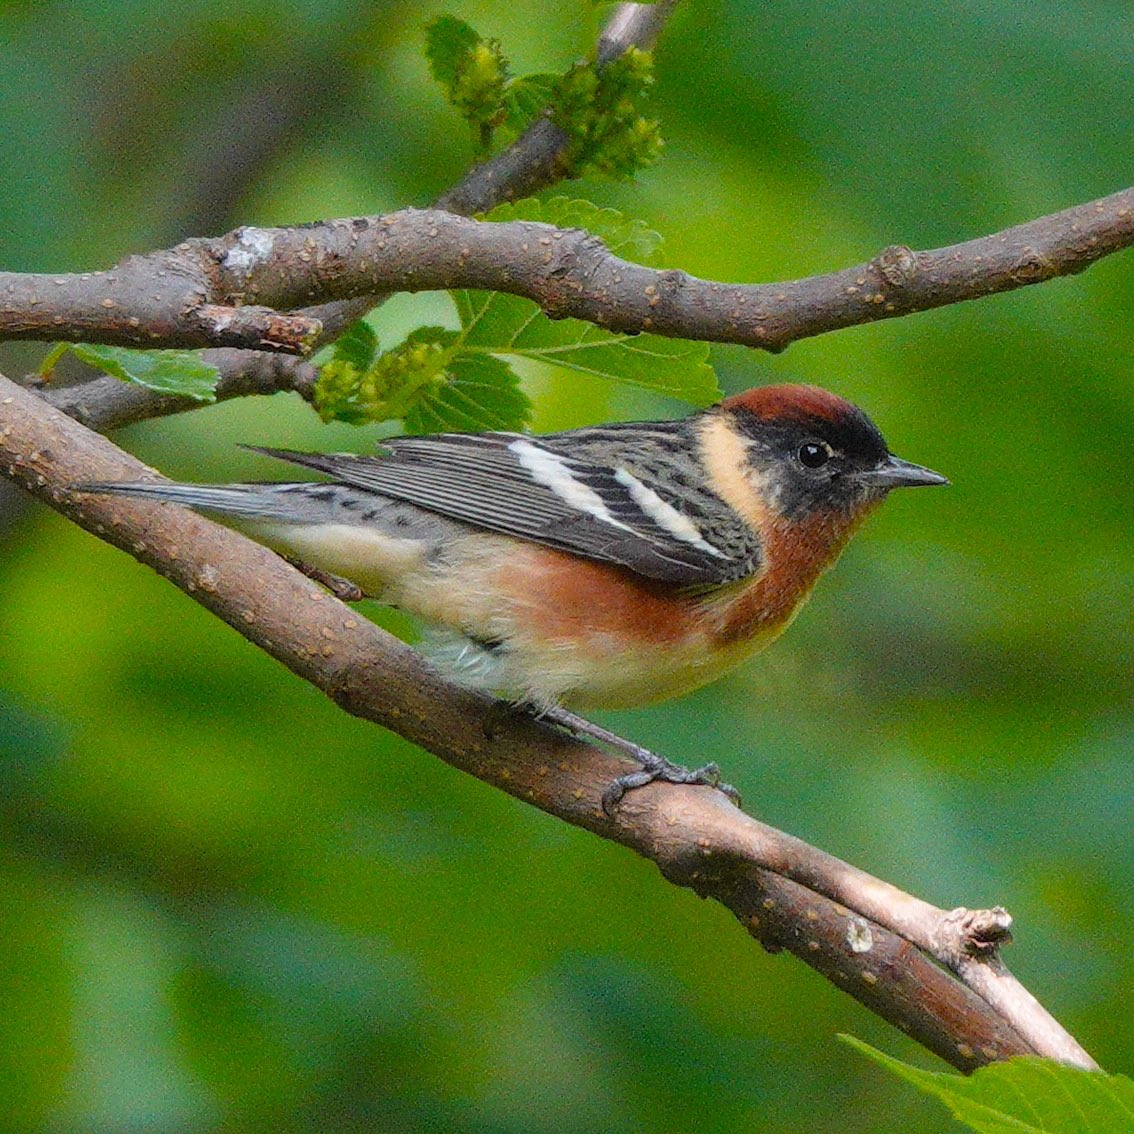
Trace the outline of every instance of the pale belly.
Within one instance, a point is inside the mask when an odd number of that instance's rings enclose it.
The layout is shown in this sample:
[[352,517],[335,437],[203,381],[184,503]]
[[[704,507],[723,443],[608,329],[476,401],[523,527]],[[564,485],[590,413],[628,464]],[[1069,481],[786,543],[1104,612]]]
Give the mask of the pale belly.
[[545,683],[549,694],[562,682],[572,681],[562,699],[568,707],[582,709],[618,709],[645,706],[684,695],[720,678],[768,646],[776,634],[710,650],[704,642],[677,649],[644,647],[598,657],[591,651],[573,667],[569,655],[557,674],[553,669],[547,682],[537,678],[532,684],[537,704]]

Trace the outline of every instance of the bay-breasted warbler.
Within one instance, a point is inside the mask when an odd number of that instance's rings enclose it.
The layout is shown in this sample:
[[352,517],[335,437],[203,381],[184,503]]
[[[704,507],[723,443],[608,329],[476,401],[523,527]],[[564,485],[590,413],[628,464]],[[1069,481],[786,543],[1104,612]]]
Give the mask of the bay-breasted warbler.
[[681,420],[603,425],[544,435],[501,433],[407,436],[384,441],[381,456],[362,456],[258,450],[329,475],[330,482],[194,485],[146,482],[81,486],[84,491],[124,493],[168,501],[227,516],[255,538],[358,585],[364,593],[417,615],[433,628],[426,648],[458,679],[544,710],[556,707],[627,707],[661,700],[699,688],[770,644],[789,624],[816,583],[866,516],[896,487],[946,484],[944,476],[894,457],[867,414],[833,393],[800,384],[754,388]]

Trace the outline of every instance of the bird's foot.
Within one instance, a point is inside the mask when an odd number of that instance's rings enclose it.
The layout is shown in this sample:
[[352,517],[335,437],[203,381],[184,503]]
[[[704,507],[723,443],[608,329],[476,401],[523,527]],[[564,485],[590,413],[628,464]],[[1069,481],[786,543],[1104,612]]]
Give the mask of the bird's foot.
[[585,736],[614,748],[627,755],[641,766],[638,770],[620,776],[613,780],[603,792],[601,801],[604,812],[609,816],[627,792],[656,781],[679,784],[702,785],[715,788],[723,793],[739,807],[741,803],[740,794],[732,785],[721,781],[719,768],[715,761],[693,770],[676,764],[566,709],[556,707],[539,714],[540,718],[555,724],[577,736]]
[[610,783],[603,793],[601,802],[604,812],[610,816],[627,791],[658,781],[679,784],[703,785],[715,788],[723,793],[737,806],[741,806],[741,796],[733,785],[721,781],[719,767],[714,761],[693,770],[677,764],[644,749],[639,749],[641,769],[618,777]]

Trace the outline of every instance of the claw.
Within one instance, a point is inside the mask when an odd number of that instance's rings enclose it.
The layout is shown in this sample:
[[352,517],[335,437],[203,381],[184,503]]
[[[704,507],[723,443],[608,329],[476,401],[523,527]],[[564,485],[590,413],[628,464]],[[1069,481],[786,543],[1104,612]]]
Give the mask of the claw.
[[555,724],[577,736],[587,736],[622,752],[641,765],[641,769],[616,777],[604,791],[601,798],[602,810],[609,816],[627,792],[656,781],[672,783],[709,786],[722,792],[739,808],[741,800],[739,792],[730,784],[721,782],[719,766],[714,761],[692,770],[676,764],[561,707],[555,707],[539,712],[539,718]]
[[696,769],[689,769],[671,762],[645,750],[639,750],[648,760],[642,759],[642,769],[617,777],[604,791],[601,800],[603,810],[609,817],[626,792],[655,781],[711,787],[722,792],[737,806],[741,805],[740,794],[734,786],[721,781],[719,768],[715,761]]

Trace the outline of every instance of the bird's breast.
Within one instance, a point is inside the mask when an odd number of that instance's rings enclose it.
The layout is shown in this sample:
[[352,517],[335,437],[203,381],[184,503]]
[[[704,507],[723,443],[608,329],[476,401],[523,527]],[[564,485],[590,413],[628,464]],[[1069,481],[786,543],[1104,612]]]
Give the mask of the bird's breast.
[[542,547],[513,545],[507,561],[498,564],[493,587],[500,599],[492,619],[493,639],[506,642],[506,654],[527,696],[539,703],[564,702],[579,708],[617,708],[643,705],[678,696],[713,681],[767,644],[770,638],[759,630],[746,640],[724,641],[716,638],[711,605],[704,598],[645,580],[623,568],[594,562]]
[[716,605],[716,638],[722,645],[754,638],[771,641],[786,629],[810,594],[821,575],[835,563],[849,539],[865,517],[865,509],[851,516],[831,511],[821,510],[806,518],[787,521],[776,519],[765,524],[761,532],[764,555],[763,569],[751,579],[736,585],[731,594],[723,592]]

